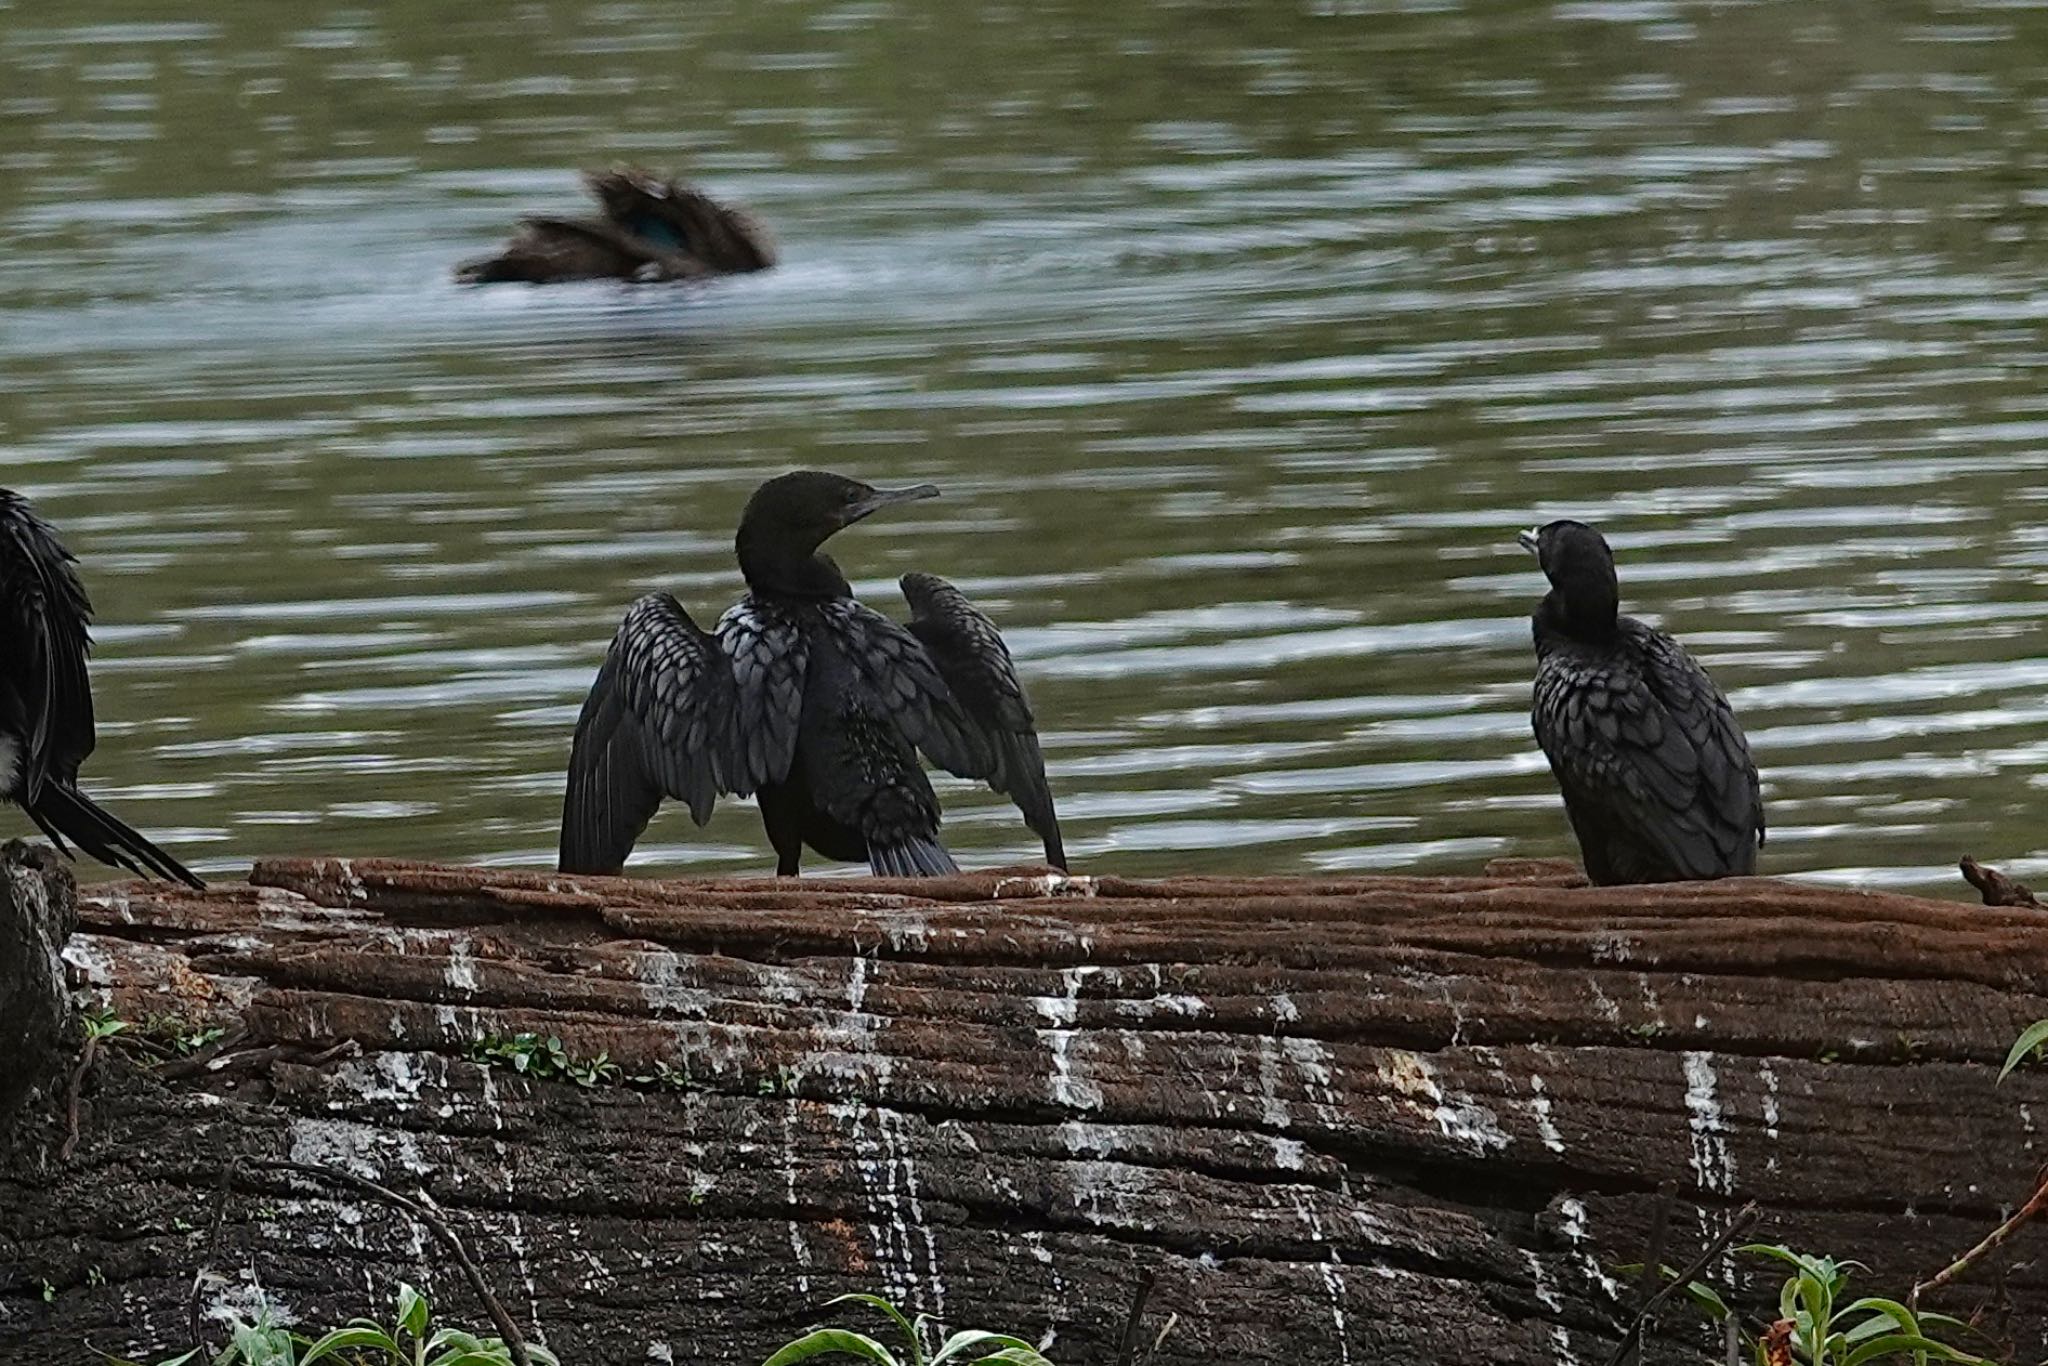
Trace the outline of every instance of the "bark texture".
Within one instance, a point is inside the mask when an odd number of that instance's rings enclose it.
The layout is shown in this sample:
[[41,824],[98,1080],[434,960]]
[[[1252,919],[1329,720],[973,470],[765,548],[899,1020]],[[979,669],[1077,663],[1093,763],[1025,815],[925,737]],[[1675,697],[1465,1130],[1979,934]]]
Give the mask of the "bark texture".
[[[1665,1183],[1677,1188],[1665,1259],[1683,1262],[1746,1199],[1764,1207],[1759,1236],[1870,1263],[1863,1290],[1897,1294],[1975,1241],[2032,1189],[2048,1081],[2032,1071],[1992,1084],[2011,1039],[2048,1009],[2048,920],[2035,910],[1978,907],[1764,880],[1599,890],[1541,864],[1481,877],[1128,881],[995,872],[928,882],[650,882],[309,859],[259,864],[249,885],[196,894],[136,885],[87,892],[67,958],[82,989],[133,1020],[166,1014],[240,1030],[209,1063],[108,1063],[86,1095],[75,1158],[61,1165],[62,1105],[25,1110],[0,1161],[0,1360],[27,1366],[85,1361],[84,1343],[115,1351],[183,1350],[195,1269],[222,1273],[197,1296],[203,1315],[263,1291],[304,1322],[330,1324],[384,1302],[398,1277],[425,1282],[442,1311],[480,1325],[484,1316],[426,1236],[394,1211],[275,1172],[249,1173],[223,1202],[222,1169],[236,1155],[338,1166],[434,1200],[523,1324],[571,1363],[757,1363],[842,1290],[876,1290],[948,1322],[1044,1335],[1057,1362],[1109,1366],[1138,1273],[1155,1270],[1150,1323],[1177,1315],[1174,1358],[1253,1363],[1605,1363],[1635,1298],[1610,1268],[1644,1257]],[[2047,1233],[2032,1229],[1938,1307],[1973,1312],[2038,1360],[2048,1335]],[[625,1074],[585,1088],[472,1061],[475,1043],[531,1031]],[[1699,1363],[1698,1340],[1675,1314],[1644,1360]]]
[[5,1132],[16,1109],[49,1091],[66,1061],[61,1044],[68,1032],[71,1010],[60,954],[76,924],[75,883],[54,852],[12,840],[0,852],[0,1134]]

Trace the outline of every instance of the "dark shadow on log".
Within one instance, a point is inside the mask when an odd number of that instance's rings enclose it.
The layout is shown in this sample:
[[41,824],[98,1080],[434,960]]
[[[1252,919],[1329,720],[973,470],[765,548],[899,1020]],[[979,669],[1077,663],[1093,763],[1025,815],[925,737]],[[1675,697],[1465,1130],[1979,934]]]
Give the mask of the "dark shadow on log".
[[[90,891],[67,956],[90,993],[130,1019],[165,1013],[246,1033],[205,1060],[153,1070],[125,1053],[103,1062],[72,1164],[54,1167],[62,1120],[27,1110],[0,1179],[0,1360],[70,1366],[87,1340],[111,1350],[183,1349],[192,1272],[204,1261],[224,1163],[247,1173],[222,1215],[211,1312],[261,1287],[302,1322],[333,1323],[382,1303],[400,1276],[460,1303],[456,1273],[426,1237],[339,1191],[312,1192],[262,1162],[311,1163],[411,1191],[458,1216],[467,1245],[526,1331],[573,1362],[756,1362],[845,1290],[877,1291],[949,1323],[1046,1336],[1062,1366],[1115,1362],[1139,1273],[1153,1273],[1147,1317],[1176,1326],[1166,1356],[1249,1363],[1604,1363],[1641,1302],[1613,1267],[1644,1257],[1666,1182],[1678,1188],[1664,1245],[1683,1256],[1712,1243],[1746,1202],[1760,1209],[1756,1237],[1869,1262],[1858,1291],[1901,1294],[1977,1243],[2034,1189],[2033,1115],[2048,1115],[2048,1078],[2029,1070],[1992,1085],[2011,1039],[2048,1010],[2048,920],[2032,912],[1762,880],[1599,890],[1548,864],[1464,878],[1094,879],[1009,869],[926,882],[627,881],[327,859],[261,864],[251,885],[196,894],[136,884]],[[2048,1335],[2048,1278],[2028,1226],[1929,1301],[1967,1314],[2001,1274],[2023,1346]],[[588,1086],[475,1061],[523,1033],[555,1039]],[[1717,1348],[1676,1309],[1653,1320],[1642,1360],[1693,1364]]]

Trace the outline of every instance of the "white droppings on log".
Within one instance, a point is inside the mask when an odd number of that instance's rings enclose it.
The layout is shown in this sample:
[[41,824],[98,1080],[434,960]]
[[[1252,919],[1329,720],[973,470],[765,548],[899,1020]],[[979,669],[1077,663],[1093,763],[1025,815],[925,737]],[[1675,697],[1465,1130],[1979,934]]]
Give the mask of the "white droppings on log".
[[1413,1110],[1433,1121],[1443,1135],[1480,1153],[1505,1149],[1510,1141],[1493,1111],[1462,1092],[1447,1095],[1438,1082],[1434,1066],[1421,1055],[1404,1050],[1388,1050],[1381,1056],[1380,1076],[1403,1097]]
[[1704,1051],[1687,1051],[1682,1055],[1686,1085],[1685,1102],[1690,1116],[1691,1164],[1697,1188],[1723,1196],[1733,1193],[1735,1176],[1734,1162],[1726,1140],[1722,1108],[1717,1095],[1718,1076],[1713,1067],[1713,1053]]
[[1606,1271],[1591,1249],[1588,1212],[1582,1201],[1572,1196],[1560,1200],[1559,1209],[1563,1217],[1562,1232],[1571,1245],[1589,1280],[1598,1285],[1617,1305],[1623,1301],[1625,1292],[1621,1284]]
[[[507,1248],[512,1254],[515,1268],[522,1282],[529,1313],[529,1323],[537,1340],[545,1343],[545,1335],[539,1313],[539,1297],[528,1259],[528,1243],[522,1220],[516,1211],[508,1209],[507,1216],[512,1230],[505,1240]],[[506,1191],[508,1196],[514,1195],[515,1185],[510,1166],[506,1164],[500,1168],[506,1173]],[[504,1155],[502,1145],[499,1145],[501,1160]]]
[[782,1147],[782,1169],[785,1187],[785,1196],[790,1215],[787,1221],[792,1254],[798,1268],[797,1281],[799,1293],[810,1294],[809,1268],[813,1265],[810,1249],[802,1233],[802,1227],[795,1214],[798,1207],[796,1160],[797,1145],[796,1124],[799,1103],[793,1096],[784,1102],[781,1123]]
[[1103,1102],[1099,1086],[1077,1075],[1071,1052],[1078,1031],[1071,1029],[1039,1030],[1040,1037],[1047,1043],[1051,1058],[1051,1072],[1048,1079],[1050,1096],[1054,1103],[1074,1110],[1099,1110]]
[[1282,1039],[1282,1049],[1302,1080],[1304,1095],[1317,1110],[1319,1120],[1326,1124],[1336,1124],[1340,1119],[1340,1102],[1334,1087],[1334,1071],[1327,1052],[1320,1041],[1310,1037],[1290,1036]]
[[1279,1094],[1280,1073],[1283,1057],[1278,1040],[1270,1036],[1261,1036],[1258,1045],[1258,1066],[1262,1121],[1270,1128],[1283,1129],[1291,1127],[1292,1117],[1288,1106]]
[[111,955],[95,941],[93,936],[74,933],[60,951],[62,959],[82,985],[99,991],[103,1003],[105,998],[104,989],[111,987],[116,981],[116,965]]
[[437,1084],[445,1082],[445,1077],[430,1079],[415,1068],[424,1069],[441,1063],[435,1055],[398,1052],[381,1052],[372,1059],[353,1059],[338,1067],[334,1074],[337,1084],[348,1089],[362,1099],[375,1102],[390,1102],[407,1105],[417,1102],[423,1088],[431,1080]]
[[383,1180],[393,1164],[415,1175],[427,1175],[434,1167],[423,1159],[416,1137],[410,1131],[388,1129],[341,1119],[294,1118],[290,1131],[289,1160],[308,1165],[335,1167],[371,1180]]
[[1300,1011],[1289,995],[1282,993],[1278,993],[1269,998],[1274,1020],[1280,1023],[1292,1023],[1300,1020]]
[[[1132,1197],[1148,1193],[1157,1180],[1153,1169],[1113,1160],[1078,1160],[1061,1165],[1076,1213],[1093,1224],[1114,1227],[1123,1226],[1149,1230],[1154,1227],[1152,1221],[1135,1219],[1129,1210]],[[1104,1213],[1105,1202],[1110,1212]]]
[[1766,1135],[1774,1147],[1766,1158],[1766,1170],[1774,1172],[1778,1169],[1778,1158],[1775,1148],[1779,1135],[1778,1081],[1773,1069],[1768,1064],[1759,1066],[1758,1077],[1764,1088],[1762,1103],[1762,1116]]
[[1067,1152],[1072,1156],[1100,1158],[1105,1157],[1117,1150],[1117,1137],[1115,1129],[1071,1119],[1061,1123],[1058,1131]]
[[[908,1201],[912,1224],[920,1233],[926,1252],[928,1281],[932,1301],[928,1311],[934,1318],[943,1320],[945,1313],[945,1291],[934,1226],[925,1216],[915,1161],[911,1154],[915,1145],[905,1141],[901,1129],[903,1118],[899,1112],[881,1109],[878,1113],[878,1120],[892,1164],[892,1194],[895,1188],[894,1171],[900,1171],[903,1189]],[[906,1236],[906,1272],[911,1269],[908,1241]]]
[[[866,1208],[873,1262],[882,1276],[886,1297],[899,1304],[909,1304],[914,1291],[912,1249],[896,1173],[892,1140],[881,1112],[859,1102],[836,1102],[825,1108],[844,1125]],[[864,1122],[871,1112],[875,1116],[877,1135],[871,1138],[864,1131]]]
[[1595,961],[1619,963],[1629,962],[1639,947],[1631,936],[1619,933],[1594,936],[1589,946],[1589,954]]
[[451,989],[467,994],[474,994],[478,988],[478,978],[474,961],[472,940],[467,936],[454,936],[448,940],[446,949],[447,963],[445,979]]
[[1048,1079],[1050,1097],[1054,1103],[1071,1109],[1092,1110],[1101,1108],[1102,1097],[1099,1087],[1077,1075],[1071,1053],[1076,1031],[1071,1028],[1078,1013],[1078,996],[1084,979],[1101,971],[1093,965],[1079,965],[1062,970],[1061,978],[1066,990],[1059,997],[1041,996],[1032,998],[1033,1005],[1051,1027],[1037,1031],[1050,1053],[1051,1069]]
[[254,1266],[237,1268],[232,1279],[221,1275],[212,1278],[213,1291],[206,1301],[202,1316],[212,1322],[224,1325],[254,1322],[263,1317],[280,1327],[290,1327],[299,1323],[302,1319],[276,1292],[263,1286]]
[[1547,1150],[1560,1154],[1566,1151],[1565,1146],[1552,1118],[1552,1106],[1547,1093],[1545,1081],[1541,1075],[1532,1073],[1529,1080],[1531,1095],[1529,1106],[1539,1134]]
[[1341,1257],[1337,1249],[1331,1249],[1329,1261],[1321,1265],[1320,1271],[1331,1300],[1332,1317],[1340,1353],[1339,1360],[1347,1366],[1350,1361],[1347,1323],[1344,1307],[1347,1290],[1341,1271]]

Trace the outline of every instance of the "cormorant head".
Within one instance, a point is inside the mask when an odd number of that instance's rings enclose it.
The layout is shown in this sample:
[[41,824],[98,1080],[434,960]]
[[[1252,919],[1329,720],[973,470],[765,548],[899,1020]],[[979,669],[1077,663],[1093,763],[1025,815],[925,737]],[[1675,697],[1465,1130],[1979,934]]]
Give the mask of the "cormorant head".
[[740,561],[750,583],[799,591],[796,580],[809,577],[798,572],[815,557],[820,546],[835,533],[885,507],[939,496],[940,489],[928,483],[895,490],[880,490],[855,480],[821,471],[796,471],[762,483],[749,500],[741,520],[737,540]]
[[1557,602],[1558,624],[1576,635],[1597,635],[1612,631],[1618,610],[1618,583],[1612,553],[1603,536],[1595,528],[1575,520],[1558,520],[1518,534],[1519,544],[1537,555],[1541,567],[1553,589],[1548,600]]

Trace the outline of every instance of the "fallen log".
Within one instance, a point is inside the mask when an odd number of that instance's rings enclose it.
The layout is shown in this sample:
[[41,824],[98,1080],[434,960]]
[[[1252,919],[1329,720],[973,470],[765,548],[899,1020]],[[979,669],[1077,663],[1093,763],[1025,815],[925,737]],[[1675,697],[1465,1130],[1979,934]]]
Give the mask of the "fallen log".
[[[255,1293],[311,1326],[381,1305],[402,1276],[482,1324],[463,1277],[411,1219],[263,1162],[337,1169],[429,1203],[461,1238],[526,1335],[573,1363],[758,1362],[844,1290],[873,1290],[944,1321],[1042,1336],[1062,1366],[1115,1361],[1141,1276],[1153,1325],[1176,1318],[1171,1355],[1231,1362],[1605,1363],[1640,1301],[1615,1270],[1661,1238],[1666,1262],[1687,1262],[1746,1201],[1760,1208],[1756,1237],[1868,1262],[1859,1289],[1901,1295],[1978,1242],[2033,1191],[2048,1079],[2027,1069],[1993,1085],[2011,1039],[2048,1009],[2048,921],[2041,914],[1765,880],[1597,890],[1550,865],[1518,866],[1471,878],[1093,880],[1011,869],[931,881],[637,881],[325,859],[263,862],[246,885],[195,892],[134,884],[85,890],[65,956],[83,998],[132,1022],[172,1019],[184,1059],[102,1063],[66,1163],[61,1105],[24,1104],[0,1148],[0,1360],[32,1366],[190,1346],[193,1276],[205,1266],[201,1323]],[[2033,1227],[1928,1302],[1969,1314],[2037,1358],[2048,1343],[2048,1274]],[[1702,1338],[1673,1310],[1644,1345],[1644,1362],[1699,1362]],[[0,925],[69,884],[64,873],[0,878]],[[1758,1291],[1768,1273],[1723,1257],[1714,1270]]]

